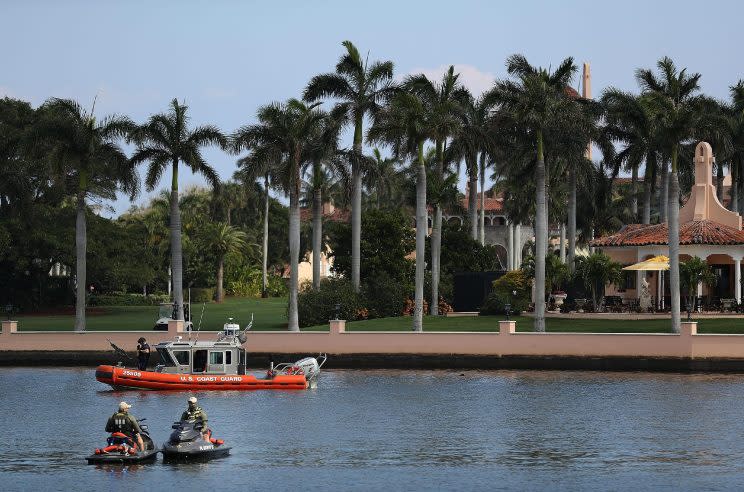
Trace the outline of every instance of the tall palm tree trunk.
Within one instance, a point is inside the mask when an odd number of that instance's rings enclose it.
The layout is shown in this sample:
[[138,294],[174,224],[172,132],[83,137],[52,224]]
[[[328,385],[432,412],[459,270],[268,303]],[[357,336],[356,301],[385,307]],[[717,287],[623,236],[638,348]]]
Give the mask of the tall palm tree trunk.
[[[432,278],[431,287],[430,315],[434,316],[438,315],[439,286],[440,274],[440,257],[441,245],[442,223],[442,209],[440,204],[436,204],[434,208],[434,220],[431,237],[431,274]],[[439,140],[436,144],[437,172],[440,182],[443,175],[443,143]]]
[[722,202],[723,200],[723,191],[724,169],[724,165],[722,161],[716,163],[716,194],[719,201]]
[[738,213],[739,205],[739,184],[738,171],[732,160],[730,163],[731,183],[731,189],[730,196],[731,194],[730,210]]
[[[735,158],[732,162],[732,166],[735,166],[737,169],[737,181],[739,184],[738,188],[740,195],[744,189],[744,169],[742,169],[742,163],[740,159]],[[740,196],[738,200],[739,207],[737,211],[740,215],[744,215],[744,200]]]
[[545,184],[546,173],[544,160],[542,131],[538,131],[537,136],[537,161],[535,171],[536,193],[536,219],[535,242],[535,299],[534,322],[534,332],[545,332],[545,264],[547,241],[547,214]]
[[481,202],[479,220],[479,237],[481,245],[485,246],[485,174],[486,154],[481,151],[480,162],[480,204]]
[[576,218],[577,196],[577,187],[576,166],[571,164],[569,171],[569,187],[568,210],[567,226],[568,244],[567,264],[570,272],[574,272],[576,251]]
[[288,331],[299,331],[298,312],[298,292],[299,270],[300,231],[299,186],[299,176],[294,176],[294,181],[290,186],[289,233],[290,267],[288,321]]
[[631,210],[634,222],[637,221],[638,211],[638,196],[637,192],[638,172],[638,166],[636,164],[632,167],[631,190]]
[[218,262],[217,281],[217,288],[216,299],[218,303],[222,303],[224,300],[224,292],[223,288],[224,276],[224,258],[220,257]]
[[75,331],[85,331],[86,327],[86,291],[87,281],[86,277],[87,263],[86,252],[87,254],[87,228],[85,210],[85,194],[84,187],[85,177],[82,171],[80,179],[82,186],[77,198],[76,225],[75,237],[76,241],[76,314],[74,327]]
[[679,187],[677,171],[677,166],[678,152],[676,146],[672,152],[672,168],[670,176],[669,205],[668,203],[669,216],[668,220],[669,226],[669,247],[670,267],[669,274],[671,305],[671,311],[672,333],[679,333],[681,324],[680,313],[680,288],[679,265]]
[[654,172],[656,167],[655,154],[649,153],[646,158],[644,173],[644,183],[643,206],[641,224],[650,224],[651,204],[651,200],[653,192]]
[[269,177],[267,173],[264,177],[265,191],[264,216],[263,219],[263,232],[262,255],[262,298],[268,298],[267,287],[267,274],[268,252],[269,213],[269,206],[270,202],[269,189]]
[[322,193],[321,189],[317,188],[313,191],[313,235],[312,239],[313,243],[312,247],[313,251],[313,287],[316,291],[320,289],[321,261],[320,255],[322,246]]
[[425,246],[426,234],[428,226],[427,218],[426,197],[426,171],[424,161],[424,157],[423,142],[420,142],[418,152],[418,171],[416,191],[416,254],[414,308],[412,329],[419,332],[423,330],[423,310],[424,288],[425,266]]
[[173,166],[170,206],[170,224],[171,246],[171,254],[173,293],[173,301],[177,306],[177,320],[184,320],[183,291],[183,264],[182,251],[181,228],[181,221],[178,196],[178,161],[174,159]]
[[659,205],[660,223],[667,222],[668,218],[669,189],[669,179],[668,164],[666,160],[663,161],[661,172],[661,183],[659,201]]
[[351,212],[352,232],[351,257],[351,274],[352,286],[356,292],[360,292],[360,265],[361,225],[362,191],[362,174],[357,157],[361,155],[362,149],[362,127],[363,121],[362,117],[357,117],[355,129],[353,148],[356,155],[352,164],[352,208]]
[[477,159],[474,163],[472,158],[468,165],[469,172],[468,205],[468,211],[471,237],[474,241],[478,239],[478,225],[477,204],[478,178]]

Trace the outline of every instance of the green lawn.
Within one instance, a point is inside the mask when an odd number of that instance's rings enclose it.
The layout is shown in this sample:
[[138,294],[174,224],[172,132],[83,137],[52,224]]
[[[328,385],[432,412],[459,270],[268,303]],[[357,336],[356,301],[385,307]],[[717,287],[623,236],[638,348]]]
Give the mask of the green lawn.
[[[202,330],[220,330],[229,316],[244,327],[254,314],[254,330],[286,330],[286,299],[251,299],[229,298],[222,304],[213,303],[205,305]],[[669,320],[664,319],[642,320],[613,320],[550,318],[545,321],[549,332],[662,333],[669,332]],[[118,307],[96,308],[94,313],[87,317],[88,330],[151,330],[158,314],[158,306],[146,307]],[[500,317],[428,317],[424,319],[424,331],[497,331]],[[73,316],[38,316],[19,316],[19,330],[71,330],[73,326]],[[347,324],[347,331],[407,331],[411,329],[411,317],[401,317],[352,322]],[[699,321],[698,329],[699,333],[731,333],[744,334],[744,319],[728,318],[707,318]],[[532,319],[525,317],[515,317],[518,331],[532,331]],[[202,308],[201,304],[193,307],[193,323],[198,326]],[[327,324],[305,329],[309,331],[321,331],[329,329]]]
[[[254,315],[254,330],[275,330],[286,329],[287,324],[286,311],[286,299],[279,298],[267,299],[255,299],[229,298],[222,304],[211,303],[205,305],[201,329],[206,330],[220,330],[230,316],[243,327],[249,322],[252,314]],[[87,316],[87,330],[151,330],[158,316],[159,306],[134,306],[132,307],[116,307],[92,308],[93,313]],[[74,315],[56,316],[30,316],[18,316],[19,330],[72,330],[74,325]],[[195,304],[192,308],[192,320],[195,326],[199,326],[199,321],[202,311],[202,305]]]

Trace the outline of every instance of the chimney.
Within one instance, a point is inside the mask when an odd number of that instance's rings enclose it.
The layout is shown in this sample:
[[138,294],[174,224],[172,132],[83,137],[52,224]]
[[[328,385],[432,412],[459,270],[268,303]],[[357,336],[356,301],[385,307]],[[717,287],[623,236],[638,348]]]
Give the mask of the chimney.
[[[581,96],[586,99],[591,99],[591,79],[590,66],[588,62],[583,62],[582,81],[582,92]],[[586,152],[586,156],[590,161],[592,158],[592,152],[591,141],[587,148]]]

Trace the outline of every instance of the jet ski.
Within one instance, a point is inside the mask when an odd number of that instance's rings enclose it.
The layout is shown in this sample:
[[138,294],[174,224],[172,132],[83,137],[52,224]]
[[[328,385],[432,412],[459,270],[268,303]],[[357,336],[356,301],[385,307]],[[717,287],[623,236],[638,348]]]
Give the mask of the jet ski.
[[164,462],[193,461],[204,461],[229,455],[231,447],[225,446],[223,439],[215,439],[211,437],[211,431],[208,431],[209,441],[205,440],[201,432],[201,424],[193,421],[181,421],[173,423],[172,427],[173,431],[170,436],[169,441],[164,444],[162,450]]
[[156,460],[158,451],[152,439],[149,434],[147,425],[142,422],[147,419],[138,420],[141,430],[141,435],[145,449],[143,450],[137,449],[136,443],[128,435],[118,432],[112,433],[107,439],[107,445],[103,448],[97,448],[94,453],[86,458],[89,464],[123,464],[152,462]]

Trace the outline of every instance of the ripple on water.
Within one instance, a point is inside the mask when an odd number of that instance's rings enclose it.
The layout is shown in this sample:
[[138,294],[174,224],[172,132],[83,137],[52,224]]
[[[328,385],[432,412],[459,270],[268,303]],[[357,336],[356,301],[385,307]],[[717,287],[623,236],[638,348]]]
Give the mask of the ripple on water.
[[744,393],[744,377],[736,375],[691,375],[628,373],[513,371],[325,371],[318,389],[309,391],[229,392],[196,393],[208,413],[216,435],[234,446],[231,456],[223,460],[197,465],[86,466],[83,458],[103,442],[105,421],[122,398],[132,403],[134,415],[147,418],[152,435],[158,444],[170,434],[170,423],[181,414],[188,393],[110,391],[95,381],[91,369],[46,369],[4,368],[0,374],[0,414],[7,418],[0,445],[0,469],[4,484],[24,484],[17,489],[97,490],[139,483],[160,483],[172,486],[214,483],[243,488],[329,488],[383,490],[396,483],[407,489],[442,488],[554,488],[591,489],[595,488],[640,489],[675,486],[679,488],[735,488],[744,476],[744,426],[739,411]]

